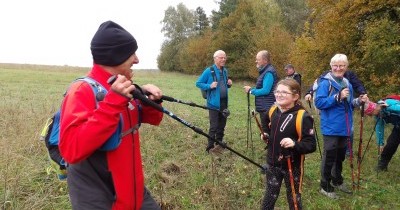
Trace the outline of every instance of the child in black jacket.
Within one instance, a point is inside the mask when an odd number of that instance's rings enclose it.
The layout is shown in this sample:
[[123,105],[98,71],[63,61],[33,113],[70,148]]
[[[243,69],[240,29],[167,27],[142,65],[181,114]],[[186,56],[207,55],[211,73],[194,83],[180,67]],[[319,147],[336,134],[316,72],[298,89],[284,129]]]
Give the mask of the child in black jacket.
[[306,112],[297,119],[297,115],[303,112],[304,110],[299,101],[301,95],[300,90],[300,85],[293,79],[284,79],[279,82],[274,92],[276,99],[276,107],[271,107],[270,113],[267,118],[267,122],[270,126],[268,132],[270,137],[268,142],[267,169],[266,175],[267,179],[266,186],[266,190],[263,201],[262,209],[273,209],[281,188],[282,180],[285,180],[287,198],[290,209],[302,209],[301,196],[301,190],[304,165],[304,155],[316,151],[316,142],[313,127],[313,120],[310,115]]

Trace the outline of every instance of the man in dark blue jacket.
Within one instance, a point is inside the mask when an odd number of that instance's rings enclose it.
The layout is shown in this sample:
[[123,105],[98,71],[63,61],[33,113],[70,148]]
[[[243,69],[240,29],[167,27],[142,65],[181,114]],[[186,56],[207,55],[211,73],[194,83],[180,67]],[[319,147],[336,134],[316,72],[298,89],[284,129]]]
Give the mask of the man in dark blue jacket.
[[258,52],[256,56],[256,66],[258,70],[259,74],[256,83],[256,87],[245,86],[243,87],[245,92],[251,94],[255,96],[255,102],[256,110],[260,115],[261,124],[264,134],[268,130],[266,122],[267,118],[267,113],[272,105],[275,103],[275,97],[273,92],[275,88],[278,78],[276,71],[274,67],[270,61],[270,54],[267,50],[263,50]]
[[301,88],[301,76],[302,78],[301,74],[300,74],[296,71],[295,70],[294,66],[291,64],[287,64],[284,68],[284,69],[286,73],[286,78],[291,78],[295,80],[299,83],[299,84]]

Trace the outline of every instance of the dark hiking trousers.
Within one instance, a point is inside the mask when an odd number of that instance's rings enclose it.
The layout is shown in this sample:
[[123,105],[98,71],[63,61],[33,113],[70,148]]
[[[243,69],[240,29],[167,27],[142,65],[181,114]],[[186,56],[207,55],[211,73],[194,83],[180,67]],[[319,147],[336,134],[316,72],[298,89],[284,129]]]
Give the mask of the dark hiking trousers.
[[[273,210],[281,189],[282,180],[284,180],[286,188],[286,195],[289,206],[289,209],[294,209],[294,203],[292,197],[292,193],[290,181],[290,175],[288,169],[285,169],[278,167],[269,166],[266,172],[266,189],[263,200],[261,210]],[[292,168],[294,183],[294,189],[295,187],[297,205],[298,209],[302,209],[301,194],[299,193],[300,177],[301,172],[299,168],[294,167]]]
[[320,185],[325,191],[329,192],[333,191],[330,184],[331,180],[334,185],[341,185],[343,182],[343,178],[342,174],[343,164],[345,157],[346,150],[345,146],[348,142],[349,137],[343,136],[328,136],[324,135],[323,138],[324,144],[324,148],[322,160],[321,165],[321,181]]
[[154,199],[151,195],[151,194],[147,189],[145,186],[144,193],[143,201],[142,205],[141,210],[161,210],[161,208]]
[[400,142],[400,126],[394,126],[392,131],[387,140],[387,142],[381,154],[381,157],[378,166],[382,168],[387,168],[387,166],[390,161],[397,150],[398,147]]
[[[209,132],[209,136],[214,138],[214,139],[218,141],[222,141],[224,136],[224,132],[227,120],[227,118],[223,116],[221,112],[225,109],[227,109],[227,99],[224,99],[220,101],[220,112],[213,110],[209,110],[209,119],[210,125]],[[213,142],[210,138],[208,141],[208,146],[213,145],[214,145],[214,140]]]

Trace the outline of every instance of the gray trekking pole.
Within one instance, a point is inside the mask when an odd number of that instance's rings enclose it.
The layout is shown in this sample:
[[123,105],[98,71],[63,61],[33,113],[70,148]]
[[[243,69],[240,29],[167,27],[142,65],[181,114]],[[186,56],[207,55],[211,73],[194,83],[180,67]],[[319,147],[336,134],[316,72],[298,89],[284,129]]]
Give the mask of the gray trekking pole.
[[[317,131],[317,127],[316,127],[314,118],[314,114],[312,114],[313,122],[314,129],[315,133],[315,135],[317,142],[319,152],[320,156],[321,160],[322,159],[322,155],[320,145],[319,139]],[[312,110],[311,102],[308,100],[308,105],[309,103],[310,110]]]
[[[378,121],[377,119],[373,128],[373,130],[370,136],[365,149],[364,150],[362,157],[360,161],[360,166],[362,162],[369,147],[370,143],[371,140],[376,128]],[[379,148],[379,144],[378,147],[378,156],[380,155]]]
[[360,137],[358,150],[357,159],[357,163],[358,167],[357,172],[357,188],[359,191],[360,187],[360,183],[361,165],[361,154],[362,150],[363,134],[363,124],[365,103],[363,101],[361,104],[361,108],[360,113],[361,111],[360,128]]
[[[210,139],[222,147],[228,150],[258,167],[263,171],[264,171],[268,170],[266,168],[240,153],[231,148],[225,143],[221,141],[219,141],[205,133],[203,130],[184,120],[180,118],[160,105],[153,101],[149,99],[138,90],[140,88],[138,88],[131,92],[131,93],[133,97],[134,98],[139,100],[146,104],[163,113],[167,115],[176,120],[187,127],[191,128],[193,131]],[[116,81],[116,76],[113,76],[108,79],[108,83],[111,84]]]
[[247,92],[247,109],[248,113],[247,124],[247,150],[249,146],[249,139],[251,142],[252,150],[254,153],[254,149],[252,139],[252,128],[251,124],[250,107],[250,92],[251,91]]
[[230,115],[230,111],[227,109],[225,109],[222,111],[204,106],[199,105],[192,102],[187,102],[177,99],[174,98],[169,96],[163,95],[161,99],[166,101],[179,103],[187,105],[194,107],[202,108],[203,109],[216,111],[220,113],[226,118]]

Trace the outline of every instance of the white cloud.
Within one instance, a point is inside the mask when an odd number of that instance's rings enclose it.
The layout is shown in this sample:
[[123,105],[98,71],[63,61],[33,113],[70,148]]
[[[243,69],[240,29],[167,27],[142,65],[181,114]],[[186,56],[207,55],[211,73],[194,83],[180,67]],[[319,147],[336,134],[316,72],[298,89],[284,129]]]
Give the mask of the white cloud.
[[181,2],[194,11],[200,5],[209,16],[212,10],[218,8],[218,4],[213,0],[145,0],[141,1],[123,0],[108,1],[104,0],[75,0],[63,1],[41,0],[7,0],[0,3],[0,24],[2,28],[0,35],[0,63],[21,63],[78,66],[92,66],[92,60],[90,50],[90,42],[92,37],[101,23],[108,20],[113,20],[130,32],[137,39],[139,47],[137,54],[141,62],[135,68],[140,69],[157,68],[156,59],[159,53],[160,47],[164,38],[161,32],[161,21],[168,6],[175,6]]

